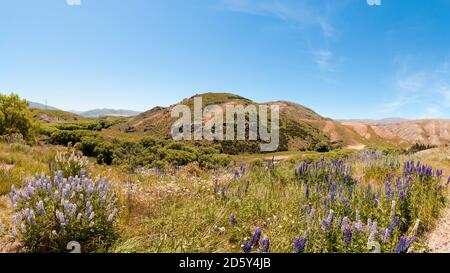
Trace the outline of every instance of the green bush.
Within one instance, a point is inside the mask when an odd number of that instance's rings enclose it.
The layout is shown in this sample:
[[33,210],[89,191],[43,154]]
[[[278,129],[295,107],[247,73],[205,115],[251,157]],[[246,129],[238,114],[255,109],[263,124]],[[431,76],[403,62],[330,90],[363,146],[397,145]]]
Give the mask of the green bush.
[[25,140],[30,143],[34,143],[36,139],[34,139],[37,126],[32,119],[30,113],[28,106],[29,103],[25,100],[20,99],[18,95],[14,94],[8,95],[0,94],[0,135],[5,135],[18,134],[22,135]]
[[231,163],[232,159],[229,155],[221,154],[203,154],[199,156],[198,161],[199,165],[203,168],[210,169],[217,167],[223,167],[227,166]]
[[314,150],[315,148],[315,151],[323,153],[325,152],[329,152],[331,150],[331,146],[327,143],[323,141],[320,142],[316,144]]
[[59,130],[51,134],[50,141],[51,144],[68,146],[67,145],[70,143],[75,144],[81,141],[83,137],[90,136],[96,136],[96,134],[90,131],[83,130],[69,131],[65,131]]
[[102,142],[97,146],[95,147],[93,152],[99,164],[105,164],[110,165],[113,163],[114,157],[114,146],[112,143],[106,142]]
[[55,127],[60,130],[69,131],[84,130],[95,131],[101,131],[101,130],[110,128],[112,126],[117,124],[121,122],[121,120],[87,120],[89,121],[69,122],[59,123],[55,125]]
[[180,166],[186,165],[197,160],[197,159],[196,155],[190,152],[181,150],[161,149],[157,152],[163,160],[173,165]]

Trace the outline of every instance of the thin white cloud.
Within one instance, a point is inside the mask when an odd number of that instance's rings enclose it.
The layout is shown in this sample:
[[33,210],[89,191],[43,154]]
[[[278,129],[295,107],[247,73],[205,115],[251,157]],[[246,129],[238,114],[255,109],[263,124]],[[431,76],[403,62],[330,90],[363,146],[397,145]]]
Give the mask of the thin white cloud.
[[[222,0],[222,6],[226,9],[235,12],[245,13],[254,15],[272,17],[294,25],[301,28],[309,26],[314,26],[320,28],[324,37],[331,37],[334,33],[334,29],[329,21],[329,8],[324,6],[320,7],[315,1],[313,2],[305,0],[295,1],[265,0]],[[310,3],[316,3],[313,5]]]
[[436,105],[430,105],[426,107],[425,111],[422,115],[421,118],[437,118],[442,117],[442,113],[441,108]]
[[333,54],[331,51],[327,50],[316,50],[318,51],[313,51],[312,54],[314,55],[315,61],[318,67],[323,70],[329,70],[331,65],[330,63],[333,56]]
[[399,66],[399,72],[394,79],[394,89],[396,93],[394,99],[381,105],[381,111],[385,113],[395,113],[401,111],[407,107],[417,107],[417,114],[422,118],[426,117],[433,118],[442,117],[450,106],[450,66],[448,61],[438,64],[436,69],[422,70],[415,70],[411,69],[410,61],[403,62],[396,59],[394,63]]
[[70,6],[80,6],[81,4],[81,0],[66,0],[66,3]]
[[415,73],[404,75],[399,76],[396,80],[396,84],[398,88],[399,89],[405,91],[409,93],[414,93],[419,91],[423,89],[428,80],[428,76],[426,73],[420,72],[415,72]]

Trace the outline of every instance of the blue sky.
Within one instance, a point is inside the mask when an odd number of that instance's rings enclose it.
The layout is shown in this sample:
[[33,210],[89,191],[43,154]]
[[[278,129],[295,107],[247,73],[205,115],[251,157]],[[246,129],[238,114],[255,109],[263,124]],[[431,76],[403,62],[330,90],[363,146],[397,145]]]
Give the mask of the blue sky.
[[158,105],[166,106],[197,93],[212,91],[233,92],[260,102],[282,99],[289,100],[308,106],[324,116],[335,118],[373,118],[394,117],[417,118],[450,118],[450,0],[413,1],[409,0],[381,0],[380,6],[369,6],[366,0],[119,0],[80,0],[80,5],[68,5],[66,0],[0,0],[0,92],[6,93],[15,92],[32,101],[44,102],[62,109],[84,110],[102,107],[146,110]]

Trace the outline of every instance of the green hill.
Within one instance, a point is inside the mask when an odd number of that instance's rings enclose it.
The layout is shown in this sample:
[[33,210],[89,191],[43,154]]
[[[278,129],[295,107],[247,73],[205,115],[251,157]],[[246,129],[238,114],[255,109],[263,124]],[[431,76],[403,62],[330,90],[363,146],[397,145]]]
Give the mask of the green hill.
[[251,100],[234,94],[226,93],[204,93],[182,100],[180,103],[167,107],[156,107],[150,110],[140,114],[130,120],[126,123],[116,128],[124,132],[141,134],[161,138],[170,138],[170,131],[172,124],[177,120],[171,117],[171,109],[178,104],[186,105],[193,109],[193,105],[194,97],[197,96],[202,96],[203,106],[213,105],[211,104],[219,105],[224,109],[227,104],[257,105],[278,105],[280,109],[280,150],[287,150],[317,149],[318,148],[326,149],[353,142],[344,140],[336,139],[333,132],[326,132],[324,128],[328,122],[334,123],[336,127],[348,134],[352,134],[349,129],[325,118],[312,110],[299,104],[285,101],[278,101],[262,103],[258,103]]

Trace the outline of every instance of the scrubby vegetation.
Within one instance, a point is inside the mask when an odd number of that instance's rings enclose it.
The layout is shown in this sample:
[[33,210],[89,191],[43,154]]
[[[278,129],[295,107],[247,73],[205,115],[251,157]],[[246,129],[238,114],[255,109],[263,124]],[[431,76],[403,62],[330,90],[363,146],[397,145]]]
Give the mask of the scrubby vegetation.
[[3,136],[3,139],[8,139],[8,136],[15,135],[23,138],[29,143],[34,143],[36,125],[30,116],[30,112],[28,108],[28,102],[19,98],[19,96],[15,94],[7,95],[0,94],[0,136]]
[[408,152],[410,153],[414,153],[430,149],[436,148],[438,146],[434,145],[418,143],[416,143],[411,147],[409,148]]

